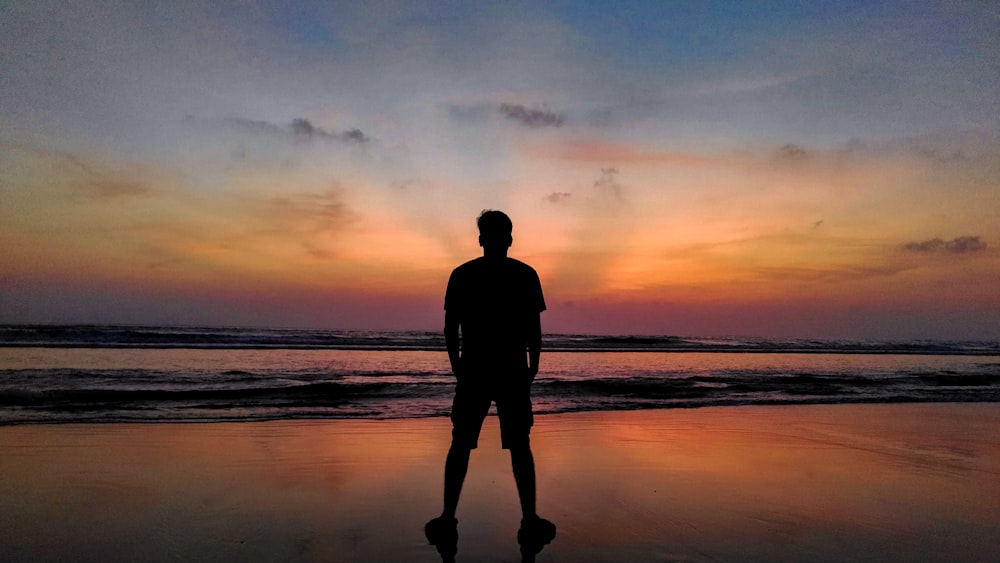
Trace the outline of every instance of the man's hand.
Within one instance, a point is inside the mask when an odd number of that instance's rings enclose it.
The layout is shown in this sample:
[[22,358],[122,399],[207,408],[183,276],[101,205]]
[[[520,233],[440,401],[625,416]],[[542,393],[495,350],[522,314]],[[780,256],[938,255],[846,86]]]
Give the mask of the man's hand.
[[453,362],[451,366],[453,373],[457,381],[462,381],[465,377],[466,374],[464,369],[460,360],[459,361]]
[[529,382],[534,380],[538,373],[538,365],[529,366],[526,373],[528,377]]

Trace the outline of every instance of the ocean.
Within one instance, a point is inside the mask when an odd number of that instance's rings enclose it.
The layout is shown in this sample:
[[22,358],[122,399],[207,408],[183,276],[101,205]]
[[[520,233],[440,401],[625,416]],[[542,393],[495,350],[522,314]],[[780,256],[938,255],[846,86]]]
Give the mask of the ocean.
[[[89,422],[236,421],[312,418],[406,418],[447,416],[454,387],[441,333],[184,327],[0,325],[0,424]],[[937,341],[873,342],[656,336],[545,335],[540,373],[532,388],[535,413],[768,404],[938,402],[1000,402],[1000,342]]]

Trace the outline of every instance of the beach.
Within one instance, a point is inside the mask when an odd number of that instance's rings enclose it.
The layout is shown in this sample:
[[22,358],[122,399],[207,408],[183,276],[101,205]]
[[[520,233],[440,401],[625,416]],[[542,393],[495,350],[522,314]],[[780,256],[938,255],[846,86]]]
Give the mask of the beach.
[[[994,561],[1000,552],[1000,410],[997,404],[906,404],[762,406],[591,412],[537,416],[532,437],[538,471],[539,512],[559,525],[557,538],[537,556],[537,561]],[[283,420],[274,422],[20,425],[0,428],[0,560],[11,561],[434,561],[440,558],[423,536],[422,525],[440,511],[442,463],[449,444],[450,421],[439,418],[389,420]],[[459,511],[458,561],[518,561],[520,557],[515,537],[520,515],[508,457],[500,448],[495,416],[488,419],[472,460]]]

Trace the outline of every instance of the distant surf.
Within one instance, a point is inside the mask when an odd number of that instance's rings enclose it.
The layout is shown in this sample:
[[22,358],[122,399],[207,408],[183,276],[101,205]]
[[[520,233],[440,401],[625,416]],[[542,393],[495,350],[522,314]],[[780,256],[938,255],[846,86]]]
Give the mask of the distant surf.
[[[226,421],[307,418],[410,418],[448,415],[454,386],[440,334],[428,332],[367,332],[232,328],[88,326],[4,326],[0,328],[0,424],[86,422]],[[536,413],[769,404],[932,402],[1000,402],[1000,351],[996,342],[911,342],[879,343],[830,341],[623,336],[547,335],[540,373],[532,388]]]
[[[354,331],[266,328],[228,328],[86,325],[0,325],[0,347],[142,348],[237,349],[324,349],[357,350],[444,350],[444,340],[441,332],[417,331]],[[742,338],[729,337],[699,338],[663,336],[550,334],[544,336],[544,349],[551,351],[578,351],[605,352],[628,351],[812,353],[844,353],[1000,355],[1000,341],[872,341]]]

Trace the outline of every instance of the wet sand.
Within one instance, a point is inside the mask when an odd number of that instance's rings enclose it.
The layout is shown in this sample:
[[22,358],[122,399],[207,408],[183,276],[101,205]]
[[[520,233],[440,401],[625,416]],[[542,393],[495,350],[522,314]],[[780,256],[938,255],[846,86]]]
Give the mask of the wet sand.
[[[740,407],[567,414],[536,417],[533,442],[538,470],[539,512],[559,525],[557,538],[536,557],[540,561],[994,561],[1000,556],[1000,404],[908,404]],[[440,510],[442,460],[448,447],[450,423],[445,419],[381,421],[360,420],[190,424],[45,425],[0,427],[0,561],[439,561],[436,550],[423,539],[422,525]],[[519,561],[515,536],[520,517],[508,456],[500,450],[496,418],[489,418],[472,461],[459,513],[458,561]]]

